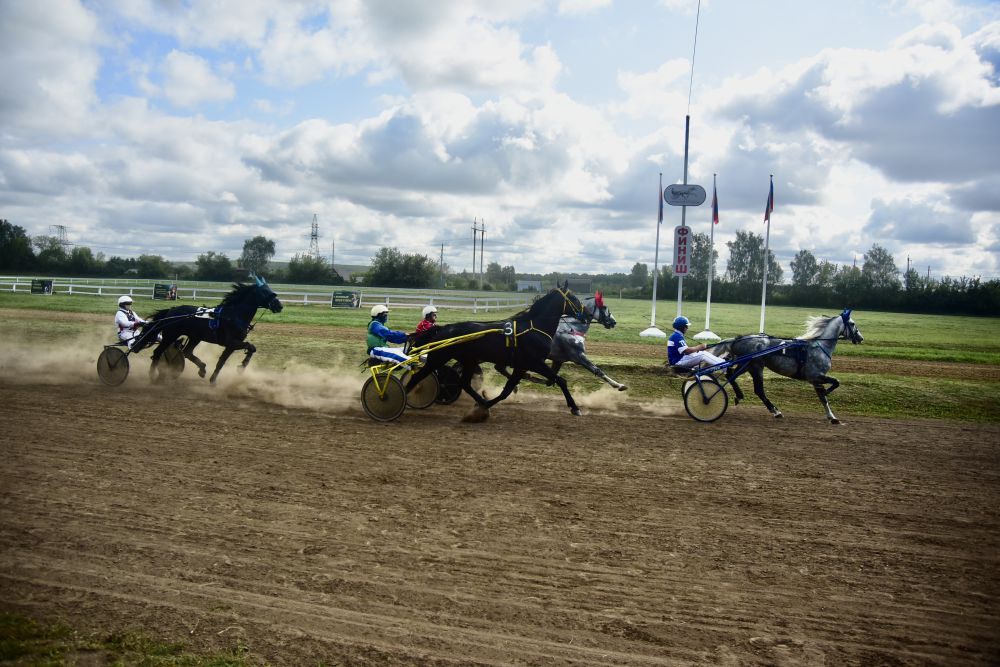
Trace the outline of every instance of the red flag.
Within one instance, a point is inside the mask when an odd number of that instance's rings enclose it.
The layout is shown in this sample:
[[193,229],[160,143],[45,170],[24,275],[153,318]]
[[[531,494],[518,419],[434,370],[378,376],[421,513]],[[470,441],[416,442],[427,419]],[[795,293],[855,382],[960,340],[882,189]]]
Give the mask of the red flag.
[[719,224],[719,215],[717,195],[716,187],[713,185],[712,215],[713,224]]
[[765,210],[764,221],[767,222],[770,220],[770,215],[774,208],[773,176],[770,183],[769,193]]

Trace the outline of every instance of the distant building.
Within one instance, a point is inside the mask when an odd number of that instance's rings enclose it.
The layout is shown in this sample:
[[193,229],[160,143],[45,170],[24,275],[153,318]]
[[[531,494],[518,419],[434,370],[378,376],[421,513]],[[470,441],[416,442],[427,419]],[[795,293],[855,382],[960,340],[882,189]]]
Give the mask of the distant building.
[[541,292],[541,280],[517,280],[516,285],[516,291],[521,292]]

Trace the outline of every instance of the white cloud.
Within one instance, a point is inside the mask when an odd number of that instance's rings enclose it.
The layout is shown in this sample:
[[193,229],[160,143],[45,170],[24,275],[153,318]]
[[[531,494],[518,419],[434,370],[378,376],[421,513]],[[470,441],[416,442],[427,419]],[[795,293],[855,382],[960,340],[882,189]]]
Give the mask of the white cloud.
[[208,61],[193,54],[172,50],[165,58],[163,66],[163,92],[173,105],[180,107],[193,107],[206,102],[214,102],[232,99],[235,94],[235,88],[233,84],[214,73]]
[[607,8],[612,6],[614,0],[559,0],[557,8],[558,13],[566,15],[579,15],[592,13],[601,9]]
[[102,35],[95,17],[78,3],[71,0],[54,0],[46,3],[24,2],[0,2],[0,60],[3,64],[3,94],[0,100],[0,123],[6,132],[25,136],[32,132],[39,132],[53,137],[86,131],[91,107],[98,101],[94,89],[100,63],[97,51]]

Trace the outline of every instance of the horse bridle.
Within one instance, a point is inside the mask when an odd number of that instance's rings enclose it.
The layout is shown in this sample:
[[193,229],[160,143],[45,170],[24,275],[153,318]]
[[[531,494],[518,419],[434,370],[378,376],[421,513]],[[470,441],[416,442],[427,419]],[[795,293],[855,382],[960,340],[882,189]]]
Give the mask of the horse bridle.
[[561,288],[556,288],[556,289],[564,299],[563,310],[563,314],[567,314],[567,306],[569,306],[570,310],[569,314],[582,321],[585,321],[586,313],[582,303],[578,298],[576,302],[580,304],[580,310],[576,310],[569,298],[570,290],[564,290]]

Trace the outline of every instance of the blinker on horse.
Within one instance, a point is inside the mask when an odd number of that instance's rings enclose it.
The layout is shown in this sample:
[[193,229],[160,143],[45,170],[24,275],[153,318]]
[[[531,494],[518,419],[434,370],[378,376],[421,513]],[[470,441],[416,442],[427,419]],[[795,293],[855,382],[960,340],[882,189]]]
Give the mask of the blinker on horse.
[[[712,348],[712,353],[719,356],[729,352],[735,361],[745,356],[750,357],[744,363],[735,363],[726,369],[726,376],[734,391],[736,404],[745,397],[736,380],[736,376],[746,370],[751,374],[755,393],[774,417],[779,418],[783,415],[766,396],[763,385],[763,371],[765,367],[774,372],[787,377],[812,383],[830,422],[835,425],[840,423],[832,412],[827,398],[840,384],[837,379],[827,374],[832,364],[832,357],[839,339],[848,339],[854,344],[860,344],[864,339],[851,316],[851,309],[846,309],[837,316],[820,316],[807,319],[807,331],[798,339],[788,339],[773,337],[766,334],[755,334],[740,336],[720,342]],[[782,351],[752,357],[755,354],[783,343],[792,344]]]
[[155,375],[158,363],[165,350],[180,338],[186,337],[187,341],[182,348],[183,355],[198,367],[200,377],[206,377],[206,364],[193,354],[194,348],[203,341],[225,347],[209,380],[214,384],[222,368],[233,352],[243,349],[246,353],[239,370],[245,369],[257,348],[245,340],[253,326],[252,321],[258,309],[265,308],[277,314],[283,307],[280,300],[263,278],[252,276],[256,282],[251,284],[235,283],[231,292],[224,297],[221,304],[214,309],[191,306],[180,306],[156,312],[150,319],[150,323],[133,349],[141,349],[155,343],[158,335],[162,338],[153,353],[150,375]]

